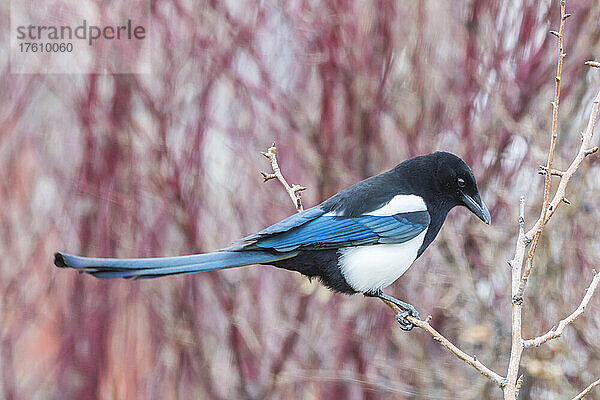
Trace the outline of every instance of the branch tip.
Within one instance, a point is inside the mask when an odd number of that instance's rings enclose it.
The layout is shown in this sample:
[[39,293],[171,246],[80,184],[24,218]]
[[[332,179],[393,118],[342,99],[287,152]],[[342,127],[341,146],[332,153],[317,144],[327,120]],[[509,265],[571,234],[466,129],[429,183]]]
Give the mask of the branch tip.
[[588,61],[587,60],[584,64],[587,66],[595,68],[600,68],[600,62],[592,60]]
[[[554,169],[550,169],[550,175],[557,176],[561,177],[564,176],[565,172],[558,170]],[[546,175],[549,167],[542,165],[539,166],[540,170],[539,169],[538,174],[542,175]]]
[[591,148],[584,151],[584,155],[587,156],[596,152],[600,149],[599,148],[598,146],[595,146]]
[[269,159],[273,173],[261,172],[264,182],[276,178],[278,179],[288,194],[298,212],[303,210],[300,193],[301,191],[306,190],[306,187],[295,184],[291,186],[288,183],[285,179],[278,164],[276,156],[276,147],[274,142],[267,150],[268,151],[260,153],[268,159]]

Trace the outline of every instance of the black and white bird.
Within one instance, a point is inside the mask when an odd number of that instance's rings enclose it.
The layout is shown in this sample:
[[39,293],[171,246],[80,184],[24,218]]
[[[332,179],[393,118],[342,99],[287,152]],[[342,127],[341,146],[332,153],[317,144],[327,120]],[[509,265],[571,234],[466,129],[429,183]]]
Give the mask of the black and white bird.
[[172,257],[127,259],[79,257],[60,252],[55,254],[55,266],[68,267],[102,278],[154,278],[168,275],[187,274],[257,264],[265,264],[302,273],[310,278],[317,277],[326,286],[334,291],[349,294],[360,293],[390,301],[406,311],[397,317],[403,329],[409,330],[413,326],[405,317],[409,315],[419,318],[418,313],[413,306],[383,293],[383,289],[400,277],[426,249],[438,234],[449,211],[456,206],[465,206],[488,225],[491,221],[490,213],[479,195],[475,178],[471,170],[461,158],[446,152],[437,152],[406,160],[389,171],[354,184],[318,205],[289,217],[252,235],[243,238],[230,247],[211,253]]

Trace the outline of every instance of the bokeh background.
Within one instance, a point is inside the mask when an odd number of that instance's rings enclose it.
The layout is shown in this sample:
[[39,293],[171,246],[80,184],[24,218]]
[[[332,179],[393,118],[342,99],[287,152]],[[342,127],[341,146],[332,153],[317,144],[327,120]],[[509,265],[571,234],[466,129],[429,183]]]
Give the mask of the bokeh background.
[[[505,261],[512,258],[517,231],[518,197],[525,194],[527,224],[539,213],[543,179],[536,172],[548,149],[557,41],[547,30],[558,28],[559,1],[489,1],[485,0],[415,1],[221,1],[152,0],[152,75],[17,75],[8,73],[8,29],[2,29],[0,56],[0,399],[499,399],[501,391],[443,349],[423,331],[401,332],[388,308],[377,300],[333,294],[295,274],[269,267],[256,267],[147,281],[103,281],[52,267],[53,252],[58,249],[87,256],[163,256],[215,250],[295,212],[289,200],[277,182],[262,183],[259,171],[270,168],[260,152],[276,141],[280,164],[289,181],[307,186],[303,204],[310,207],[354,182],[391,168],[408,157],[437,150],[453,151],[471,164],[494,221],[487,227],[463,209],[453,210],[435,243],[388,292],[413,304],[449,339],[504,375],[510,350],[510,270]],[[593,154],[573,179],[567,194],[573,205],[561,207],[544,234],[524,306],[524,332],[528,337],[543,333],[578,306],[600,257],[598,241],[600,164]],[[600,302],[597,295],[583,317],[560,339],[524,354],[522,398],[569,399],[598,377],[600,370]],[[595,93],[600,86],[600,73],[583,66],[585,60],[600,58],[600,3],[595,0],[574,0],[567,3],[566,53],[556,167],[565,168],[575,154]],[[9,1],[0,2],[0,27],[9,27]]]

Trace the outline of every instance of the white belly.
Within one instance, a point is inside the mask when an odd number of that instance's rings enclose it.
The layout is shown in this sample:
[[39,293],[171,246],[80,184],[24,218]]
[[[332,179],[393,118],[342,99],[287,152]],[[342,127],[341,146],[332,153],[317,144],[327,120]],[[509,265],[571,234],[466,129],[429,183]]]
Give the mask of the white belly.
[[342,275],[351,287],[358,292],[372,292],[387,287],[402,275],[411,265],[416,258],[419,249],[423,242],[427,229],[414,238],[406,242],[398,244],[381,244],[351,248],[344,248],[339,250],[340,255],[339,264]]

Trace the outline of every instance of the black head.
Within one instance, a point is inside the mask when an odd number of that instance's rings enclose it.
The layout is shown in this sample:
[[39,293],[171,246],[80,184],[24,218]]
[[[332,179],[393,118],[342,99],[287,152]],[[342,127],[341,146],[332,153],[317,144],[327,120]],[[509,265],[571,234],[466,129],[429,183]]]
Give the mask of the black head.
[[[491,219],[489,211],[479,195],[475,178],[469,166],[460,158],[453,154],[445,152],[437,152],[423,156],[417,157],[408,161],[415,161],[419,166],[420,176],[413,176],[420,181],[414,183],[424,188],[427,192],[423,194],[433,202],[448,210],[456,206],[465,206],[484,222],[490,225]],[[427,185],[423,183],[431,182]]]

